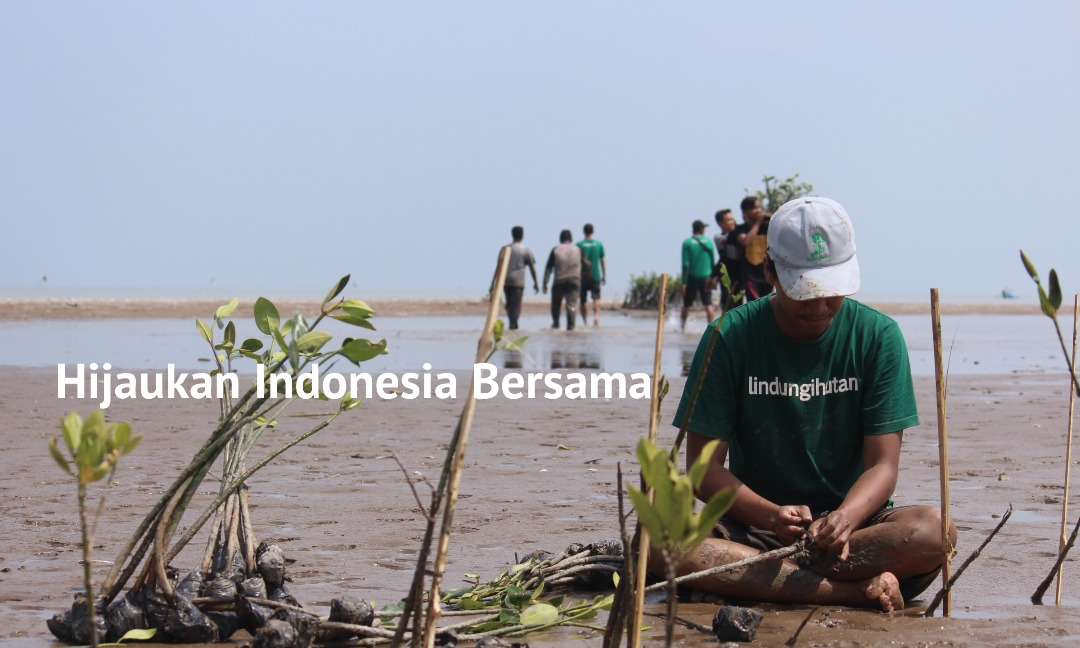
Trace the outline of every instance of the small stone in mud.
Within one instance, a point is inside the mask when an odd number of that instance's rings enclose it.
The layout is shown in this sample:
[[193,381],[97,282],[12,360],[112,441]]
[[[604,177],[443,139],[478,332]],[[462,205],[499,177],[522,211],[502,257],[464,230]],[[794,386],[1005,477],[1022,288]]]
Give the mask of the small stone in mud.
[[719,641],[733,641],[746,642],[753,641],[756,635],[757,629],[764,616],[757,610],[735,606],[724,606],[717,611],[713,620],[713,631]]
[[[346,596],[339,599],[332,599],[328,621],[365,626],[371,626],[374,620],[374,612],[367,602],[355,596]],[[323,629],[320,633],[320,640],[331,641],[339,641],[354,636],[354,633],[340,629]]]
[[286,620],[272,619],[256,631],[252,647],[257,648],[295,648],[297,641],[296,631]]
[[282,585],[285,579],[285,560],[283,551],[276,545],[263,542],[259,546],[256,552],[257,570],[265,581],[268,589],[272,590]]

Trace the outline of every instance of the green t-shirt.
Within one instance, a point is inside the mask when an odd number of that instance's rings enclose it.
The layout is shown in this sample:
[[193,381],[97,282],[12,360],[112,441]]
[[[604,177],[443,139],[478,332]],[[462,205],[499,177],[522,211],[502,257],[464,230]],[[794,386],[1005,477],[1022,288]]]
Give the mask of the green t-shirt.
[[[806,504],[816,513],[837,508],[862,471],[863,436],[897,432],[919,423],[906,345],[896,322],[882,313],[847,298],[826,333],[815,341],[794,341],[780,331],[772,311],[770,297],[742,305],[725,314],[688,430],[729,442],[729,469],[752,490],[777,505]],[[717,329],[714,321],[699,344],[673,424],[680,427],[711,337]]]
[[683,279],[685,282],[688,278],[697,279],[704,279],[710,276],[713,272],[715,253],[712,240],[703,235],[696,235],[684,240],[682,248],[682,265]]
[[581,250],[584,259],[588,260],[591,265],[591,273],[593,281],[600,283],[603,279],[603,272],[601,266],[600,259],[605,256],[603,244],[599,241],[594,239],[584,239],[576,243]]

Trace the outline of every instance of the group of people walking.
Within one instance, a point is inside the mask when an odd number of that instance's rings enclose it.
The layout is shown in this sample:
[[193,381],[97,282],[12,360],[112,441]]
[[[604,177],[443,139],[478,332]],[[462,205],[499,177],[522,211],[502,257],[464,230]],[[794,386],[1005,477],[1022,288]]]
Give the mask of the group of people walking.
[[[562,306],[565,301],[566,330],[575,329],[579,299],[583,323],[587,324],[588,299],[592,298],[594,326],[599,326],[599,303],[602,285],[606,282],[606,263],[603,243],[593,237],[594,227],[590,222],[583,226],[584,238],[575,244],[570,229],[563,229],[560,234],[560,243],[551,250],[545,268],[542,286],[544,294],[548,293],[549,280],[555,277],[551,287],[551,312],[553,329],[560,328]],[[514,226],[511,231],[513,239],[504,290],[508,320],[510,329],[518,329],[524,291],[526,284],[526,268],[531,273],[535,292],[540,292],[535,259],[528,247],[523,243],[524,231],[521,226]]]
[[[773,291],[764,274],[768,229],[771,215],[765,213],[758,196],[747,196],[740,204],[743,222],[737,224],[730,209],[720,209],[714,217],[720,230],[711,240],[705,234],[706,223],[696,219],[692,225],[692,236],[684,240],[682,247],[682,293],[681,326],[684,331],[690,307],[698,300],[705,307],[707,322],[712,322],[716,315],[712,300],[712,292],[719,287],[721,312],[746,301],[753,301]],[[726,273],[728,282],[722,280]]]

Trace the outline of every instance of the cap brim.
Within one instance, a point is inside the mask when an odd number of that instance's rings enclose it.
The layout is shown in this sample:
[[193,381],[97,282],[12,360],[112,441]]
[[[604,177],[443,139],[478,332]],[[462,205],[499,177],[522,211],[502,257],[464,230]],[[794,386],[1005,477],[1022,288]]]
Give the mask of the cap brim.
[[790,298],[799,302],[812,299],[853,295],[859,291],[861,284],[859,268],[856,255],[852,255],[850,259],[843,263],[821,268],[785,268],[774,261],[774,267],[784,292]]

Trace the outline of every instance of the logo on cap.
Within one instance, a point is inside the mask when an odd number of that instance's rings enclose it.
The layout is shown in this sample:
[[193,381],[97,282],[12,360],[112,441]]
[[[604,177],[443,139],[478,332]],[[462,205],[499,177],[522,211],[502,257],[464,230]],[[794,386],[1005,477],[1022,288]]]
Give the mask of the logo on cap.
[[820,232],[816,232],[811,236],[811,240],[816,246],[816,248],[810,252],[808,260],[813,261],[825,260],[829,258],[828,252],[825,248],[826,239]]

